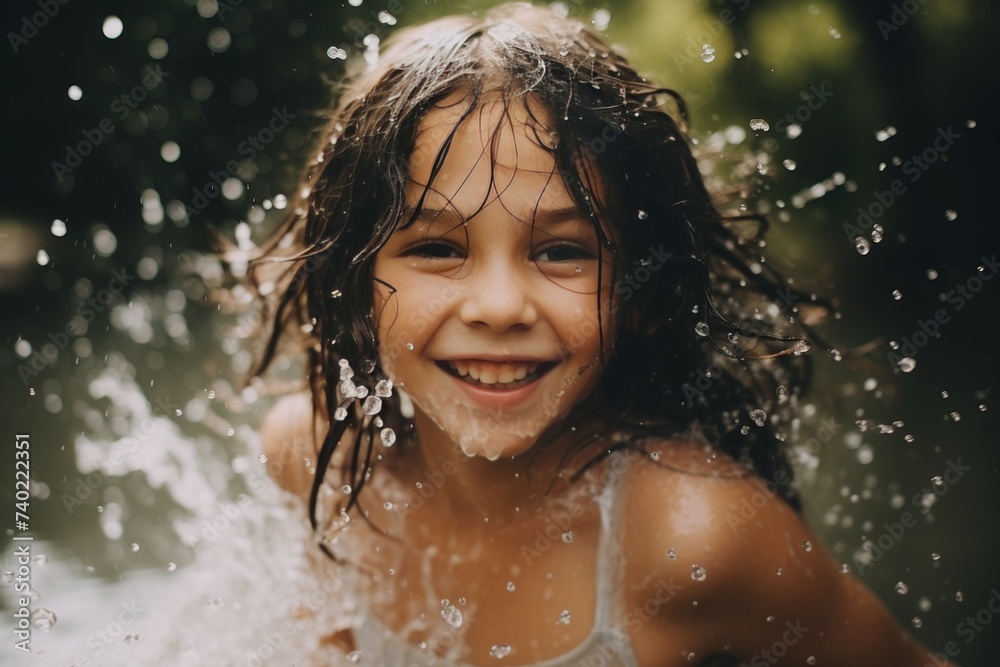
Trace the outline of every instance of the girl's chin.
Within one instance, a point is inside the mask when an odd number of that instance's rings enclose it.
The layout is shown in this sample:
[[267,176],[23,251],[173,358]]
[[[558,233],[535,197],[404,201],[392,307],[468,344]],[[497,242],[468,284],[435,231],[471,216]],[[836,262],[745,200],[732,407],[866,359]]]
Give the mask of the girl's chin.
[[511,458],[522,454],[531,449],[536,438],[528,440],[520,440],[508,443],[501,443],[491,442],[487,443],[467,442],[460,442],[459,446],[463,454],[470,458],[481,458],[490,461],[496,461],[502,458]]

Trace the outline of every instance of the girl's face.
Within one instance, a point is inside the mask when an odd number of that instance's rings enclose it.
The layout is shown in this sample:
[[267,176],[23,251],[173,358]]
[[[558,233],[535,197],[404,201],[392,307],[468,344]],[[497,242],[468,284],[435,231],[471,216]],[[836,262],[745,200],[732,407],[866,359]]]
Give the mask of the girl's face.
[[[376,281],[376,307],[381,361],[386,374],[411,397],[422,443],[443,435],[468,455],[492,459],[520,454],[530,448],[540,434],[592,390],[599,378],[600,338],[597,307],[601,303],[604,340],[610,349],[612,314],[608,307],[610,265],[604,264],[599,290],[600,243],[588,216],[579,210],[559,175],[553,156],[536,142],[554,140],[534,125],[520,102],[485,101],[458,127],[440,172],[430,181],[431,164],[466,107],[446,100],[422,118],[410,163],[410,180],[406,186],[407,218],[427,190],[418,218],[411,227],[397,231],[376,256],[374,275],[397,290],[394,294]],[[541,106],[531,102],[535,118],[546,118]]]

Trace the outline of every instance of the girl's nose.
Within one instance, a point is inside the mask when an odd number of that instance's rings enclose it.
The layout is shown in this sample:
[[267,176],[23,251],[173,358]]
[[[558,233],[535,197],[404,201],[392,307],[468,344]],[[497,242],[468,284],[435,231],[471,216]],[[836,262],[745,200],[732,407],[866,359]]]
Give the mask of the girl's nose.
[[485,327],[494,332],[501,333],[517,327],[530,327],[538,320],[538,314],[526,276],[507,260],[495,258],[473,269],[465,278],[467,289],[464,293],[464,299],[459,310],[459,316],[466,325]]

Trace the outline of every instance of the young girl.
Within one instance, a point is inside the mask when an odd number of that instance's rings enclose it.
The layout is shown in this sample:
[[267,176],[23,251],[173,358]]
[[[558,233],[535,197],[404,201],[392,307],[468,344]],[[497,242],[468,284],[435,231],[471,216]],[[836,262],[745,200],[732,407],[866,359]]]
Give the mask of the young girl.
[[252,276],[273,323],[258,374],[286,350],[304,350],[310,393],[281,399],[262,424],[266,455],[283,462],[279,483],[306,499],[321,549],[356,570],[359,613],[353,627],[329,637],[369,665],[608,665],[644,667],[701,664],[923,665],[933,661],[861,583],[822,549],[799,517],[780,428],[806,386],[808,351],[802,315],[779,298],[788,288],[759,257],[761,221],[750,215],[721,215],[703,183],[686,135],[686,110],[675,92],[654,86],[580,23],[527,4],[510,4],[478,17],[452,17],[400,32],[372,66],[345,87],[288,220],[253,265]]

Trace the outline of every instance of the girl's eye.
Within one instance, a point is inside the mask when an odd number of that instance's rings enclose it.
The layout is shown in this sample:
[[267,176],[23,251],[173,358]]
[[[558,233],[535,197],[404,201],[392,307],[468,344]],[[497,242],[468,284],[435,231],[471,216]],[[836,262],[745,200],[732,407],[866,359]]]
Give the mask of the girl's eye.
[[539,252],[536,256],[537,261],[550,262],[561,262],[587,260],[595,258],[590,251],[577,246],[564,244],[560,245],[551,246]]
[[415,256],[436,259],[449,259],[459,256],[458,251],[450,245],[444,243],[437,242],[433,243],[428,243],[409,249],[405,254],[409,256]]

